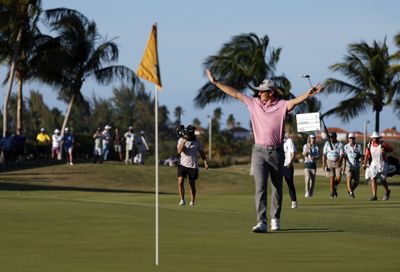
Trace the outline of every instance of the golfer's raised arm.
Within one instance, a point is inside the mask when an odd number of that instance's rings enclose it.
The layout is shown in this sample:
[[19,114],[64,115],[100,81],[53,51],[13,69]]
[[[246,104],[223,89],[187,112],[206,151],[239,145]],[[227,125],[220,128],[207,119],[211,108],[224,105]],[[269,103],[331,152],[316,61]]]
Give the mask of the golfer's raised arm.
[[209,70],[210,69],[206,69],[206,73],[210,82],[220,89],[225,93],[243,102],[243,94],[239,92],[234,88],[226,85],[216,80]]
[[288,101],[288,105],[287,109],[289,113],[296,105],[297,105],[303,102],[309,98],[321,92],[323,88],[323,86],[322,84],[318,84],[311,88],[303,94],[295,98]]

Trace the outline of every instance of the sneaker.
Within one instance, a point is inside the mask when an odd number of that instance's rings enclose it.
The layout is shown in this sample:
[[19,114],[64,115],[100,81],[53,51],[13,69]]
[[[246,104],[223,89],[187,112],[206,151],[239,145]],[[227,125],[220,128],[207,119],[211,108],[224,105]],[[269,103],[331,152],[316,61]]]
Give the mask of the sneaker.
[[377,201],[377,197],[378,196],[374,195],[370,197],[369,200],[370,201]]
[[351,198],[355,198],[355,195],[353,191],[352,191],[348,192],[348,193],[350,197]]
[[385,201],[389,200],[390,196],[391,190],[388,190],[385,194],[383,198],[384,202]]
[[178,205],[180,206],[185,205],[185,201],[184,200],[180,200],[179,204]]
[[330,192],[330,198],[334,198],[335,196],[336,195],[332,192],[331,194]]
[[71,167],[73,164],[73,162],[70,162]]
[[266,233],[267,231],[267,227],[265,223],[261,222],[260,223],[256,223],[258,224],[252,228],[252,231],[255,233]]
[[190,206],[194,206],[195,204],[192,200],[190,203]]
[[338,194],[335,188],[335,191],[333,193],[335,198],[339,197],[338,196]]
[[309,198],[310,197],[310,193],[308,192],[305,193],[305,198]]
[[280,223],[279,219],[271,219],[270,225],[271,223],[271,229],[272,231],[276,231],[280,230]]
[[292,201],[291,204],[291,208],[297,208],[297,201]]

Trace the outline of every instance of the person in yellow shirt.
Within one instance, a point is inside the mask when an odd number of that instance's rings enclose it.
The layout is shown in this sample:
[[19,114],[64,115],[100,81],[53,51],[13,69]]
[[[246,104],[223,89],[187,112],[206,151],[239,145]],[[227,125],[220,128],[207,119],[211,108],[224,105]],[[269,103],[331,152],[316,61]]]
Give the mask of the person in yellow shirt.
[[49,154],[49,148],[51,141],[49,136],[46,132],[44,128],[41,128],[39,133],[36,138],[37,142],[37,158],[41,159],[45,159],[48,160]]

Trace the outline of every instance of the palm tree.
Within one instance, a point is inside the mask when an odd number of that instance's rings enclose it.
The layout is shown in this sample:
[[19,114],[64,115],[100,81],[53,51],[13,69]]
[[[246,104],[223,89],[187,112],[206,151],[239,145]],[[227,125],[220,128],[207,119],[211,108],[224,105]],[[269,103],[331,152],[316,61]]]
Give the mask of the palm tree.
[[[397,86],[396,97],[393,104],[394,104],[394,108],[396,109],[396,114],[399,119],[400,117],[400,86]],[[398,51],[393,55],[393,59],[399,61],[400,61],[400,33],[398,33],[394,38],[395,44],[397,45],[398,49]],[[399,75],[400,75],[400,64],[398,63],[393,65],[392,66],[391,70]]]
[[[282,48],[268,50],[269,43],[269,39],[267,35],[261,38],[253,33],[234,36],[230,42],[224,44],[218,54],[207,58],[204,66],[212,71],[216,78],[237,89],[238,91],[243,92],[252,86],[257,86],[266,78],[271,78],[276,80],[282,88],[287,93],[290,88],[290,82],[283,76],[276,76],[275,71]],[[203,107],[210,103],[219,101],[226,102],[230,97],[224,93],[217,91],[217,89],[212,83],[206,83],[198,92],[195,100],[196,106]]]
[[[68,122],[72,107],[75,101],[81,103],[85,101],[81,91],[84,82],[89,78],[93,78],[100,84],[109,84],[116,78],[131,80],[133,85],[137,84],[138,80],[133,71],[125,66],[109,65],[109,64],[118,60],[118,48],[116,44],[113,40],[103,40],[99,34],[96,25],[94,21],[90,21],[82,14],[76,10],[68,9],[54,9],[45,11],[45,16],[49,23],[52,31],[58,32],[59,36],[55,38],[59,42],[60,50],[55,52],[56,58],[61,63],[57,69],[53,68],[53,72],[44,71],[42,75],[46,80],[47,83],[60,88],[60,99],[69,100],[66,115],[62,127],[63,132]],[[53,65],[48,67],[55,67]]]
[[[8,102],[11,92],[17,67],[17,64],[23,54],[24,50],[21,50],[21,45],[25,39],[25,46],[29,41],[29,35],[34,31],[38,31],[36,26],[41,10],[41,0],[16,0],[14,1],[0,0],[0,41],[2,49],[0,49],[1,59],[2,61],[6,60],[9,64],[9,69],[7,85],[7,89],[5,95],[3,109],[3,137],[8,127]],[[21,93],[22,91],[22,81],[19,84]],[[22,97],[19,103],[20,108],[21,106]],[[21,108],[19,114],[21,114],[22,110]],[[21,127],[21,119],[19,125]]]
[[392,69],[393,57],[389,53],[385,40],[382,44],[375,41],[370,45],[364,41],[352,44],[349,47],[348,53],[345,57],[343,62],[330,66],[331,70],[340,72],[350,80],[346,81],[332,78],[327,79],[325,83],[327,93],[345,93],[351,97],[340,102],[338,106],[328,111],[326,115],[334,114],[338,116],[346,122],[367,111],[367,109],[372,107],[372,109],[375,114],[375,130],[379,132],[380,124],[380,113],[385,106],[390,105],[399,88],[399,76],[398,69]]

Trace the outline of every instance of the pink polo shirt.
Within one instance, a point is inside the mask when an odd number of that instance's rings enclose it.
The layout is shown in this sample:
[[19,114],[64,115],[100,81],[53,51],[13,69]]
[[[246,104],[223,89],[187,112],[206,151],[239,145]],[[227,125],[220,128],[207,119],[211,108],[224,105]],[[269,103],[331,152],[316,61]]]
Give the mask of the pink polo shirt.
[[255,144],[264,145],[269,145],[274,146],[283,145],[284,134],[284,124],[287,114],[287,108],[288,100],[277,100],[268,106],[262,103],[259,97],[250,97],[243,94],[243,100],[249,110],[253,131],[255,142]]

